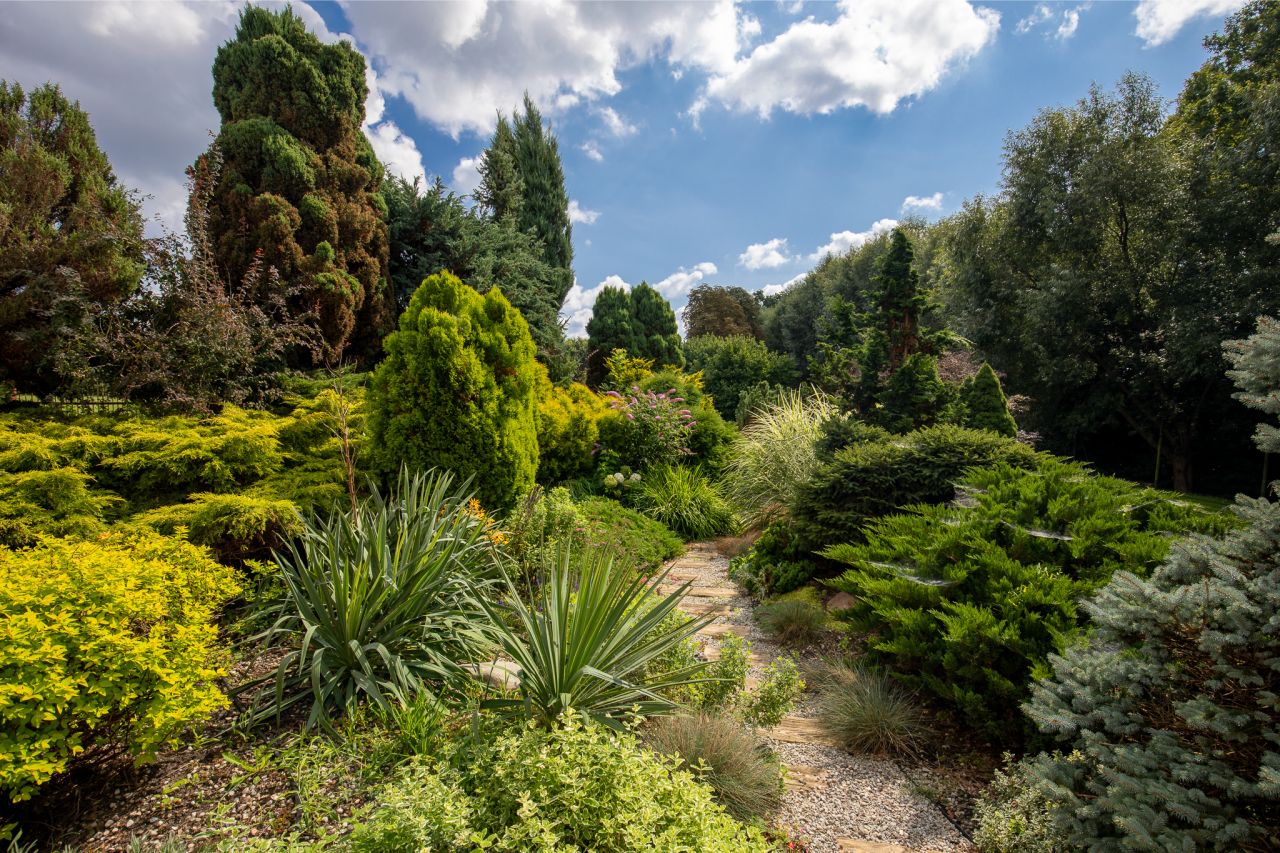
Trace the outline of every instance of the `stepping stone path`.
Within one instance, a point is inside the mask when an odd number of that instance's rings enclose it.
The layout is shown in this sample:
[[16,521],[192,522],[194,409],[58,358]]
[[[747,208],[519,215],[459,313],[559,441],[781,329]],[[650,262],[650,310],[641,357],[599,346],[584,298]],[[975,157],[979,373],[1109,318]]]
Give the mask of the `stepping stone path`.
[[[808,706],[811,696],[800,698],[797,709],[774,728],[762,731],[785,765],[787,789],[777,819],[810,837],[814,853],[947,853],[973,850],[972,846],[931,801],[911,792],[908,778],[892,761],[852,755],[834,746]],[[705,660],[718,660],[720,639],[731,633],[752,641],[747,685],[758,684],[764,668],[783,651],[757,629],[751,618],[752,602],[727,576],[728,561],[719,555],[712,543],[693,543],[684,556],[672,562],[662,588],[667,593],[686,582],[692,583],[680,608],[691,615],[713,615],[714,620],[697,633]]]

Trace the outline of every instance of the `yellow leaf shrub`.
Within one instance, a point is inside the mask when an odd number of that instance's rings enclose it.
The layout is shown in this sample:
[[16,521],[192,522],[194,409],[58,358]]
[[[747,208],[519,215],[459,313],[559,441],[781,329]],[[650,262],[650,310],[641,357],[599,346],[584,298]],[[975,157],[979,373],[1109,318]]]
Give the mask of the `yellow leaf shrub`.
[[203,549],[175,539],[144,535],[105,534],[95,540],[79,542],[49,538],[26,550],[0,549],[0,759],[0,791],[14,801],[26,799],[85,750],[98,745],[117,745],[140,757],[148,756],[227,702],[212,681],[225,673],[216,644],[215,614],[239,589],[233,570],[214,562]]
[[537,482],[547,485],[563,482],[588,474],[593,470],[595,463],[593,452],[599,437],[599,420],[611,411],[603,400],[585,385],[575,383],[566,388],[547,385],[540,389],[537,413],[538,442],[540,454]]

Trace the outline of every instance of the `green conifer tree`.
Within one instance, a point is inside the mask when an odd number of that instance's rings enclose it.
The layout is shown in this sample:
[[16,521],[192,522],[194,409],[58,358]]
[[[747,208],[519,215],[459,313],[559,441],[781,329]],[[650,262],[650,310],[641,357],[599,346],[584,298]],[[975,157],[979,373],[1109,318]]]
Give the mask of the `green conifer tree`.
[[977,429],[986,429],[1010,437],[1017,437],[1017,425],[1008,408],[1008,403],[999,379],[989,363],[984,362],[979,372],[964,384],[961,394],[961,400],[965,408],[964,426]]
[[919,317],[926,303],[925,295],[919,289],[918,275],[913,267],[914,253],[911,243],[905,231],[900,228],[894,230],[888,251],[880,261],[875,281],[879,288],[875,308],[875,327],[884,333],[886,340],[888,371],[896,371],[910,355],[920,349]]
[[[1196,850],[1270,849],[1280,835],[1280,706],[1277,702],[1280,641],[1275,615],[1280,612],[1280,503],[1240,497],[1233,509],[1244,525],[1220,539],[1197,536],[1179,546],[1148,581],[1122,571],[1085,607],[1093,624],[1089,641],[1051,659],[1053,675],[1036,685],[1025,710],[1042,731],[1059,739],[1063,750],[1030,759],[1029,767],[1053,805],[1058,832],[1073,849]],[[1225,344],[1241,400],[1271,415],[1280,411],[1280,335],[1274,319],[1262,318],[1255,336]],[[1262,450],[1276,449],[1277,432],[1269,425],[1256,436]]]
[[47,393],[59,387],[54,357],[66,352],[66,335],[85,323],[95,309],[119,301],[136,289],[143,274],[143,227],[136,200],[116,180],[105,154],[99,148],[87,115],[77,103],[69,102],[56,85],[40,86],[27,95],[19,85],[0,82],[0,385],[15,385],[24,392]]
[[386,355],[374,374],[369,399],[370,444],[375,449],[372,466],[384,478],[393,478],[402,464],[416,470],[451,469],[463,477],[475,477],[473,488],[486,509],[505,511],[533,485],[538,462],[535,396],[542,368],[535,362],[535,349],[527,324],[496,287],[481,295],[447,271],[425,279],[400,319],[399,329],[385,339]]
[[652,359],[659,369],[665,366],[683,367],[684,359],[674,311],[664,297],[654,288],[642,281],[630,293],[631,309],[631,324],[635,338],[635,348],[629,351],[637,357]]
[[218,265],[227,281],[238,284],[256,262],[276,269],[276,282],[295,314],[313,315],[325,344],[313,359],[327,364],[349,354],[372,357],[393,319],[388,281],[388,248],[385,204],[379,193],[384,171],[361,130],[367,93],[364,58],[345,41],[324,45],[289,8],[277,13],[249,5],[242,11],[235,37],[218,50],[213,67],[215,104],[223,120],[217,143],[225,160],[209,217]]
[[509,121],[505,116],[499,115],[496,129],[488,147],[483,154],[479,170],[482,179],[475,193],[475,200],[488,211],[492,218],[500,220],[510,217],[519,222],[523,204],[524,183],[517,166],[515,136]]
[[633,353],[638,351],[638,343],[633,323],[632,304],[626,289],[606,286],[597,296],[592,316],[586,327],[588,335],[588,379],[593,388],[607,377],[605,362],[614,349],[623,349]]
[[573,257],[571,225],[568,214],[568,199],[556,137],[544,127],[539,110],[526,92],[524,100],[524,112],[514,115],[514,158],[523,186],[523,199],[518,215],[522,230],[531,231],[542,241],[548,263],[565,271],[569,275],[560,296],[562,300],[571,285],[571,269]]
[[908,356],[898,370],[893,373],[878,394],[877,406],[872,410],[869,420],[894,432],[906,432],[935,423],[949,400],[949,393],[938,373],[936,360],[931,356],[916,351]]

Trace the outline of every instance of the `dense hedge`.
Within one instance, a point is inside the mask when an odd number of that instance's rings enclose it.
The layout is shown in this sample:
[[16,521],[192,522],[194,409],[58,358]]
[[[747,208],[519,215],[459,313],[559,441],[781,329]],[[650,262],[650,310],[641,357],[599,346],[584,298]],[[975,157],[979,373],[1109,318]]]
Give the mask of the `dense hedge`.
[[220,605],[239,592],[233,571],[212,561],[203,549],[166,537],[105,535],[88,543],[49,538],[26,550],[0,549],[0,733],[0,790],[15,800],[26,799],[78,756],[95,747],[119,747],[138,755],[148,755],[226,703],[213,681],[226,672],[216,651],[217,630],[212,621]]
[[798,536],[812,552],[830,545],[861,541],[864,526],[871,520],[890,513],[900,507],[917,504],[940,504],[953,499],[957,484],[967,470],[1003,463],[1029,469],[1040,456],[1028,446],[994,433],[941,424],[899,436],[883,436],[877,432],[867,432],[868,440],[859,440],[839,451],[799,488],[791,510]]
[[1076,602],[1122,570],[1145,576],[1168,554],[1171,537],[1192,531],[1221,532],[1231,523],[1226,515],[1208,513],[1171,495],[1091,473],[1079,464],[1047,458],[1028,471],[1005,464],[971,472],[965,484],[973,505],[957,507],[916,506],[867,524],[864,543],[835,546],[824,555],[852,567],[831,584],[853,596],[856,604],[842,615],[872,637],[867,656],[907,682],[958,708],[971,724],[1006,737],[1019,720],[1018,704],[1026,699],[1033,673],[1074,637],[1083,620]]

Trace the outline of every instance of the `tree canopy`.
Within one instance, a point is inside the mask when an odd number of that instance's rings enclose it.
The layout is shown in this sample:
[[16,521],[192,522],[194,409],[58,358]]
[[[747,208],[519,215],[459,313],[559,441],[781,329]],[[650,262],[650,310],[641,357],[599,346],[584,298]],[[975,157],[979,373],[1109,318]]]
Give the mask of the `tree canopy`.
[[276,281],[293,313],[313,317],[325,343],[319,360],[330,363],[348,355],[372,357],[394,317],[389,287],[386,207],[379,192],[384,172],[361,129],[367,89],[364,58],[345,41],[323,44],[288,7],[278,13],[250,5],[242,11],[235,37],[220,48],[214,62],[214,100],[223,122],[217,141],[225,159],[210,214],[217,263],[227,281],[240,283],[253,264],[261,262],[279,272]]
[[144,274],[143,224],[135,197],[117,181],[105,154],[99,148],[87,114],[55,85],[44,85],[27,93],[17,84],[0,81],[0,200],[0,370],[0,383],[12,383],[25,392],[46,393],[58,387],[56,356],[66,353],[67,339],[89,320],[94,310],[118,301],[134,291]]

